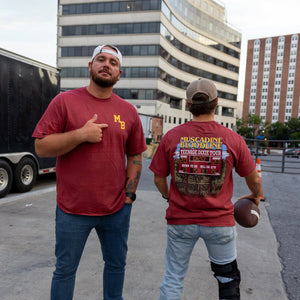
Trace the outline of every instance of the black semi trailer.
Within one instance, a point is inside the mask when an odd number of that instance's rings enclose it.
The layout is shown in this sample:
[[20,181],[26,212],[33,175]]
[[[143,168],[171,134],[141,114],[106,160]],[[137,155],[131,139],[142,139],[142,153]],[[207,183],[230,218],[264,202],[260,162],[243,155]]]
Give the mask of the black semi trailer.
[[26,192],[32,189],[36,181],[37,175],[55,171],[56,158],[38,158],[34,150],[34,140],[31,136],[36,125],[50,102],[60,91],[60,73],[58,69],[39,62],[0,48],[0,198],[5,196],[10,192],[12,187],[19,192]]

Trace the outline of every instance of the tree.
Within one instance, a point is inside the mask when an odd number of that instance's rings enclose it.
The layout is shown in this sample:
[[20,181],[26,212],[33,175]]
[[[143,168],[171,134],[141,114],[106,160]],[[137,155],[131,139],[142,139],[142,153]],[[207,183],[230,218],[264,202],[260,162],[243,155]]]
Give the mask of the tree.
[[268,128],[268,133],[270,138],[278,140],[285,140],[289,138],[289,132],[288,127],[284,124],[277,121],[277,122],[271,124]]
[[261,118],[257,115],[253,115],[249,114],[247,118],[248,119],[237,119],[237,133],[248,138],[255,138],[259,132],[260,128],[263,124],[263,122]]
[[238,118],[236,122],[237,132],[240,135],[244,137],[248,137],[251,133],[251,129],[247,126],[247,122],[243,119]]
[[299,133],[300,131],[300,120],[296,118],[291,118],[286,124],[287,127],[290,135],[295,133]]

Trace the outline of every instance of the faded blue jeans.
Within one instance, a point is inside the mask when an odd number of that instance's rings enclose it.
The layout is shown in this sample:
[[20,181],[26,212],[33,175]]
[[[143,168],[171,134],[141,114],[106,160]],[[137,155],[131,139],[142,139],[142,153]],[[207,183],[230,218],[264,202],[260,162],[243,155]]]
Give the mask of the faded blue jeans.
[[168,225],[167,230],[167,246],[165,256],[165,267],[166,269],[165,276],[160,288],[160,296],[159,300],[180,300],[183,288],[183,281],[188,269],[189,260],[195,245],[199,238],[202,238],[205,243],[210,261],[221,265],[229,263],[235,260],[237,255],[236,250],[236,230],[235,226],[231,227],[208,227],[195,224],[189,225]]
[[68,214],[63,212],[58,206],[56,210],[56,243],[55,247],[56,263],[56,268],[53,274],[51,289],[51,300],[71,300],[73,297],[76,273],[86,242],[91,230],[95,228],[101,244],[102,256],[104,261],[103,282],[103,300],[123,300],[122,293],[125,274],[125,270],[127,251],[127,244],[130,220],[131,208],[132,204],[124,204],[123,208],[114,214],[103,216],[88,216]]

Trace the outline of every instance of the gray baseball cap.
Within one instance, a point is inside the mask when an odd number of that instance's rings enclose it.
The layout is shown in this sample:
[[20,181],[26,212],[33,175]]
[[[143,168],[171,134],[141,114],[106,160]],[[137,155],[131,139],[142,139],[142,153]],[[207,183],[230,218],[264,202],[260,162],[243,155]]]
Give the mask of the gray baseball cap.
[[186,91],[187,102],[190,103],[195,103],[195,101],[193,101],[193,97],[198,93],[202,93],[208,96],[208,102],[212,101],[218,97],[218,93],[216,87],[212,81],[207,79],[200,78],[200,79],[194,81],[189,84]]
[[[118,48],[112,45],[100,45],[94,49],[91,61],[95,58],[95,56],[103,52],[106,53],[107,53],[114,55],[119,61],[121,66],[122,62],[122,55]],[[109,47],[115,50],[115,51],[108,49],[102,49],[105,47]]]

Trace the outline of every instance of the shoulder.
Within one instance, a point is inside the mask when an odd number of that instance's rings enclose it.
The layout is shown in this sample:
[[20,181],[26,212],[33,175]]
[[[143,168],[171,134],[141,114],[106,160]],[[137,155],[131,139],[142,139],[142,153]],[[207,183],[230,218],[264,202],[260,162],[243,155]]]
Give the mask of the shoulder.
[[178,142],[178,138],[180,138],[184,135],[187,135],[189,131],[188,132],[189,128],[188,122],[177,126],[167,131],[164,135],[161,141],[162,142],[168,145],[170,145],[174,143],[174,142]]
[[86,87],[81,87],[79,88],[73,89],[61,92],[60,94],[65,97],[69,97],[76,96],[76,97],[80,95],[81,96],[88,95],[88,92],[86,91]]
[[125,100],[116,94],[114,93],[112,93],[111,97],[113,101],[114,102],[112,102],[115,106],[122,107],[122,110],[126,110],[127,113],[132,113],[136,115],[138,115],[138,114],[137,110],[135,106],[129,102]]
[[186,134],[188,131],[190,127],[188,123],[190,122],[188,122],[180,125],[178,125],[170,129],[166,132],[164,136],[172,136],[184,133]]
[[78,88],[70,90],[62,91],[53,99],[57,99],[61,101],[75,97],[81,96],[81,97],[85,95],[83,94],[86,94],[85,90],[84,86],[83,88]]

